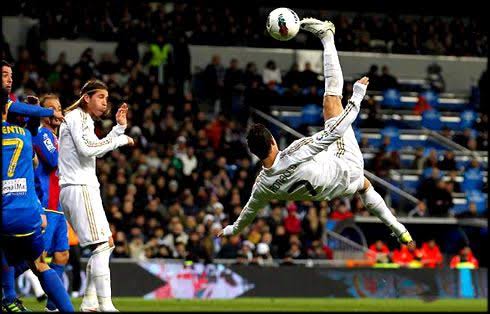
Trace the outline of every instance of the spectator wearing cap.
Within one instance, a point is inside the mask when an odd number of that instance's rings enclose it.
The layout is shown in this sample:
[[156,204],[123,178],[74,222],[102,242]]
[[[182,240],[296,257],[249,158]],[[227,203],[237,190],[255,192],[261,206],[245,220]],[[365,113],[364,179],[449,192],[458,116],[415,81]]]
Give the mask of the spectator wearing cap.
[[273,265],[273,259],[270,253],[270,248],[268,244],[263,242],[262,242],[257,245],[256,249],[256,253],[257,257],[256,260],[258,265],[264,266],[268,266]]

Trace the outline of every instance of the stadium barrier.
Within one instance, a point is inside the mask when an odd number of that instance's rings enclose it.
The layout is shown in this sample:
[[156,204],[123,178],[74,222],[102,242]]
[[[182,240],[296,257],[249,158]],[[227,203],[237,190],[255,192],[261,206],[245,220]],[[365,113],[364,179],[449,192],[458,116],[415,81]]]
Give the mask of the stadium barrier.
[[[487,269],[399,269],[318,267],[311,267],[300,265],[274,267],[230,264],[206,264],[196,263],[191,265],[175,260],[154,259],[143,261],[127,259],[112,259],[111,267],[112,291],[114,296],[130,296],[151,299],[178,298],[193,298],[197,299],[212,298],[261,297],[314,297],[337,298],[421,298],[425,300],[432,300],[436,298],[488,298]],[[27,281],[20,277],[20,289],[22,294],[28,294],[29,287]],[[68,271],[64,282],[68,284],[70,275]]]

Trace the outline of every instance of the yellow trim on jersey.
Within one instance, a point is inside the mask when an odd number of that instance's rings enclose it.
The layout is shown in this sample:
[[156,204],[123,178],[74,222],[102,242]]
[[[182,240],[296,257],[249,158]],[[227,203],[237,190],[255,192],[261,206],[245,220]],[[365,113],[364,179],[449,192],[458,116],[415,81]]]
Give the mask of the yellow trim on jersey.
[[64,215],[65,214],[61,211],[54,210],[50,209],[44,209],[45,212],[52,212],[58,214]]
[[35,231],[31,231],[33,232],[22,234],[14,234],[11,236],[18,237],[24,237],[32,235],[36,232]]

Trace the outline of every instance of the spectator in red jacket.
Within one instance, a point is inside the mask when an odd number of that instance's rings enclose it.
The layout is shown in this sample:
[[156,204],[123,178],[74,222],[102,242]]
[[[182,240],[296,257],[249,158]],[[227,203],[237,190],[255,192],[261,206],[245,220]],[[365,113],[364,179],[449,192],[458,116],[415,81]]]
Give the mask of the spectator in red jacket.
[[336,202],[334,206],[333,207],[333,211],[329,217],[333,220],[344,220],[350,218],[354,217],[353,216],[352,212],[349,210],[345,202],[346,201],[341,200],[340,202]]
[[407,266],[413,261],[416,259],[416,254],[417,249],[409,249],[407,245],[401,244],[399,249],[394,250],[392,256],[392,258],[393,262],[402,266]]
[[295,203],[291,202],[287,207],[288,215],[285,217],[284,222],[284,226],[286,230],[289,234],[299,234],[301,231],[301,221],[297,212],[297,207]]
[[440,266],[442,266],[443,258],[443,257],[438,246],[435,241],[435,239],[431,239],[427,242],[423,243],[421,249],[422,253],[422,257],[421,261],[424,266],[425,267],[430,268],[434,268]]
[[391,254],[391,253],[388,247],[383,241],[379,240],[378,240],[369,246],[369,250],[366,254],[366,256],[369,260],[377,262],[379,261],[382,262],[386,262],[389,258]]
[[474,257],[471,249],[469,246],[465,246],[460,250],[459,254],[453,257],[450,262],[450,268],[457,268],[458,264],[461,263],[466,263],[464,262],[470,263],[474,265],[474,268],[478,268],[479,264],[478,260]]
[[418,96],[418,100],[413,109],[414,113],[418,115],[422,115],[423,112],[428,110],[432,109],[427,100],[422,96]]

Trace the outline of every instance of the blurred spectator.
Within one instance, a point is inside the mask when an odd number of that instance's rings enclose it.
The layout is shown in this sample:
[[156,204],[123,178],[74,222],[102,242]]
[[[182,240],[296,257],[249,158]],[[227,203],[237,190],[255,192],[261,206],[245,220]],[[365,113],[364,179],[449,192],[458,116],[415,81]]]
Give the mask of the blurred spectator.
[[369,71],[362,76],[367,76],[369,79],[369,86],[371,90],[375,91],[379,91],[381,90],[379,84],[380,79],[380,75],[378,73],[378,69],[379,69],[377,65],[373,64],[372,66],[371,64]]
[[439,162],[438,153],[435,149],[431,149],[428,156],[427,157],[424,162],[423,167],[424,168],[431,168],[438,167]]
[[440,267],[442,266],[443,258],[442,254],[438,245],[436,244],[435,239],[431,239],[427,242],[423,243],[421,249],[422,256],[421,263],[425,266],[423,267],[431,268]]
[[403,267],[418,268],[422,266],[421,262],[422,254],[421,250],[414,248],[408,248],[408,246],[404,244],[400,244],[400,248],[393,251],[392,258],[393,262]]
[[458,144],[465,147],[468,147],[468,142],[469,142],[472,137],[473,139],[472,129],[468,128],[465,128],[462,133],[459,133],[454,136],[454,141]]
[[289,88],[293,88],[291,87],[296,84],[298,85],[302,84],[302,74],[299,70],[299,66],[297,63],[293,63],[289,71],[285,73],[284,80],[284,86]]
[[451,194],[448,190],[447,183],[440,179],[436,181],[436,188],[432,190],[428,190],[427,197],[426,195],[427,200],[427,204],[429,211],[430,216],[435,217],[447,217],[450,209],[453,205],[453,199]]
[[464,268],[468,268],[475,269],[479,268],[479,264],[478,260],[474,257],[470,247],[466,246],[462,248],[458,254],[451,258],[450,263],[450,268],[458,268],[456,269]]
[[269,60],[266,64],[264,69],[263,70],[263,76],[262,74],[263,83],[267,85],[271,83],[280,84],[282,83],[282,78],[280,70],[277,66],[275,62],[273,60]]
[[211,63],[207,65],[203,73],[203,81],[204,85],[205,97],[210,105],[214,105],[216,100],[217,100],[221,97],[224,83],[225,70],[221,63],[221,59],[219,55],[212,55]]
[[315,72],[311,69],[311,64],[310,62],[306,62],[304,66],[305,67],[302,73],[301,74],[301,79],[299,82],[301,87],[305,87],[316,86],[318,83],[318,76],[319,74]]
[[424,201],[419,201],[417,205],[408,213],[408,217],[425,217],[429,216],[429,214],[427,210],[427,207]]
[[348,208],[346,202],[343,200],[335,199],[333,203],[334,203],[332,207],[333,211],[330,216],[330,219],[335,220],[343,220],[353,218],[353,214],[352,213]]
[[424,148],[422,147],[417,147],[415,150],[415,155],[411,165],[411,169],[422,170],[424,167],[425,160],[424,153]]
[[455,155],[453,151],[446,151],[444,154],[443,160],[439,161],[438,164],[438,168],[441,170],[456,170],[457,168],[456,164]]
[[433,63],[427,67],[427,73],[426,80],[429,87],[429,88],[437,93],[443,93],[445,90],[445,83],[444,79],[442,75],[442,69],[437,63]]
[[284,226],[286,230],[289,234],[299,234],[301,231],[302,226],[301,225],[301,221],[297,212],[297,206],[294,202],[290,202],[287,208],[288,214],[284,219]]
[[369,246],[369,250],[366,254],[366,257],[370,260],[377,263],[386,263],[390,261],[391,257],[390,258],[391,253],[387,245],[381,240],[378,240]]
[[398,89],[399,87],[398,82],[396,77],[391,74],[390,73],[388,66],[384,65],[382,68],[382,73],[380,77],[379,78],[379,83],[378,85],[380,90],[382,91],[393,88],[394,89]]
[[483,216],[478,213],[478,211],[477,207],[475,203],[470,201],[468,204],[468,210],[467,210],[455,215],[457,219],[458,218],[480,218]]

